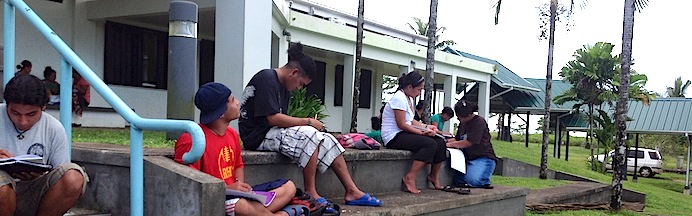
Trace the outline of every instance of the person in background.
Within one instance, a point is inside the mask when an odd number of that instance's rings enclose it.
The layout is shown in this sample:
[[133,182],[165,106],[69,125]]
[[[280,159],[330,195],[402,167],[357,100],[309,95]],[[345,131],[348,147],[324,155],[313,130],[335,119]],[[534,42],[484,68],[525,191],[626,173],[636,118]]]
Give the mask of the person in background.
[[57,72],[54,70],[49,66],[46,66],[43,73],[44,78],[42,81],[50,94],[49,96],[58,96],[60,93],[60,84],[56,81],[57,77]]
[[[259,190],[258,186],[252,187],[245,182],[244,164],[241,155],[240,139],[238,134],[233,128],[229,127],[230,122],[239,117],[239,102],[225,85],[218,83],[206,83],[200,87],[194,98],[195,105],[200,111],[200,125],[205,136],[206,145],[205,150],[200,160],[188,166],[223,180],[226,184],[226,188],[236,190],[248,192],[253,190]],[[301,212],[309,212],[305,206],[289,206],[284,208],[296,193],[296,188],[293,182],[289,180],[278,180],[275,187],[267,191],[276,191],[276,196],[273,202],[267,207],[258,202],[236,197],[230,197],[226,201],[227,215],[301,215]],[[192,140],[189,133],[183,133],[176,142],[174,160],[179,163],[183,163],[182,156],[192,148]]]
[[32,64],[31,62],[27,60],[23,60],[20,64],[15,67],[20,71],[16,71],[15,76],[21,74],[25,75],[29,75],[32,70]]
[[434,125],[441,131],[444,129],[445,122],[449,121],[453,116],[454,118],[454,112],[451,107],[444,107],[441,113],[436,114],[431,117],[431,124]]
[[419,101],[416,106],[415,109],[414,113],[414,117],[413,119],[417,121],[422,122],[422,117],[424,109],[423,101]]
[[430,172],[427,177],[427,181],[433,184],[436,189],[442,189],[438,179],[438,175],[441,168],[441,164],[446,158],[446,153],[445,140],[436,136],[437,132],[437,128],[431,125],[427,125],[413,120],[414,113],[413,104],[413,99],[421,94],[424,84],[424,79],[417,71],[413,71],[399,78],[399,88],[392,96],[389,101],[385,106],[382,116],[382,137],[385,142],[385,146],[389,149],[407,150],[412,152],[413,161],[409,171],[402,177],[402,184],[405,191],[416,194],[422,192],[416,186],[415,180],[417,175],[427,164],[431,164]]
[[73,113],[76,115],[73,115],[73,126],[77,127],[81,127],[81,118],[84,110],[90,103],[90,84],[73,68],[72,72],[73,74],[73,94],[72,92]]
[[369,137],[374,139],[380,143],[384,143],[382,139],[381,133],[382,123],[382,114],[385,107],[386,106],[382,106],[380,110],[380,112],[378,116],[374,117],[371,118],[371,126],[372,130],[370,132],[363,134]]
[[457,119],[461,122],[457,131],[456,138],[448,140],[447,147],[461,149],[465,156],[466,160],[466,174],[456,171],[453,178],[453,185],[459,187],[468,187],[492,189],[491,180],[491,176],[494,171],[498,159],[491,144],[488,125],[484,118],[473,113],[478,111],[478,105],[472,102],[461,100],[455,106],[455,111],[457,115]]
[[42,157],[43,163],[51,165],[54,169],[45,173],[24,172],[10,176],[7,172],[0,170],[0,215],[62,215],[77,203],[78,199],[84,192],[89,179],[83,168],[76,164],[70,162],[70,150],[65,130],[59,121],[43,111],[48,101],[47,91],[40,79],[32,75],[26,75],[20,74],[12,78],[7,84],[4,94],[5,104],[0,104],[0,158],[6,158],[30,154]]

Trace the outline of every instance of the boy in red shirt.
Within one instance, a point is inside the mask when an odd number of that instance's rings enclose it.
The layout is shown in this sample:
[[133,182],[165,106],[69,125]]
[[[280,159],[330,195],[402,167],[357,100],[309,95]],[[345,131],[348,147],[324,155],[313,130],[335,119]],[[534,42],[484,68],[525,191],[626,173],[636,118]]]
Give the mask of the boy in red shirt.
[[[200,109],[200,126],[205,134],[206,144],[205,151],[199,161],[188,165],[189,166],[225,181],[227,189],[249,192],[254,188],[245,183],[244,166],[240,151],[241,151],[239,135],[233,128],[229,127],[230,122],[239,117],[239,102],[232,94],[230,89],[219,83],[207,83],[200,87],[195,96],[195,106]],[[228,215],[301,215],[309,212],[307,207],[298,205],[284,207],[295,194],[296,190],[294,183],[289,180],[283,180],[282,185],[272,189],[276,194],[273,202],[267,207],[258,202],[240,198],[231,198],[226,201],[226,211]],[[182,164],[182,155],[190,150],[192,142],[190,134],[184,133],[177,141],[175,145],[175,161]]]

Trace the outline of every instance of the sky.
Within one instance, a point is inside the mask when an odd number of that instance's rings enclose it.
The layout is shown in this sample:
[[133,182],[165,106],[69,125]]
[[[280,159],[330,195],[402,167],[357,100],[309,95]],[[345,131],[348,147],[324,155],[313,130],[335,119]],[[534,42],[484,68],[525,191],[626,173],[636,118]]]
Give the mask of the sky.
[[[452,47],[466,52],[496,60],[520,76],[527,78],[546,78],[548,44],[547,40],[538,41],[539,28],[538,7],[549,0],[503,0],[499,24],[494,26],[494,11],[491,0],[439,0],[438,11],[438,27],[443,26],[448,29],[440,37],[458,42]],[[638,72],[647,75],[649,80],[645,88],[652,91],[664,94],[667,87],[673,85],[675,78],[682,76],[683,80],[692,80],[692,73],[680,64],[689,61],[692,43],[685,31],[689,18],[686,10],[692,7],[692,1],[680,0],[667,0],[665,1],[650,1],[648,6],[640,13],[635,14],[633,49],[633,57],[636,64],[631,67]],[[568,61],[573,60],[573,52],[587,44],[591,45],[601,41],[616,44],[613,54],[619,54],[621,50],[622,21],[624,1],[606,0],[591,0],[582,8],[577,5],[572,20],[573,25],[568,32],[564,24],[557,23],[555,39],[553,79],[561,79],[558,74],[561,69]],[[413,23],[411,17],[418,17],[428,21],[430,1],[420,0],[379,0],[365,2],[365,18],[403,30],[410,30],[405,23]],[[310,0],[348,13],[357,14],[358,0]]]

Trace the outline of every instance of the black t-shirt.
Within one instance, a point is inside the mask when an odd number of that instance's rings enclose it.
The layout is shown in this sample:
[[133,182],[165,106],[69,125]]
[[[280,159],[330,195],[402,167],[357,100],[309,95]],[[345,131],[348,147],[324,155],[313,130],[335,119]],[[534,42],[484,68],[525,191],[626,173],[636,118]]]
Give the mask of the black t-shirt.
[[458,130],[456,139],[459,141],[462,135],[466,134],[466,139],[473,144],[466,148],[462,149],[467,161],[474,160],[478,158],[486,157],[497,161],[498,159],[495,154],[493,147],[490,141],[491,138],[489,132],[488,126],[486,120],[476,115],[468,122],[460,124]]
[[289,92],[281,85],[276,71],[272,69],[266,69],[259,72],[253,76],[245,88],[243,94],[240,106],[240,114],[239,123],[240,135],[245,149],[256,150],[264,139],[267,133],[272,126],[268,122],[266,117],[278,113],[288,114],[288,104],[290,97]]

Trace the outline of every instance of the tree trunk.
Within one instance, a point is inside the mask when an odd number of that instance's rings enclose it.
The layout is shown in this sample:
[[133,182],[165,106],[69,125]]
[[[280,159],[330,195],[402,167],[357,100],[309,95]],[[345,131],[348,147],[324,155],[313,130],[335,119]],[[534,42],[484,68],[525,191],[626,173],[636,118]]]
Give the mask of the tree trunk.
[[551,97],[552,72],[553,66],[554,37],[557,8],[558,3],[557,0],[551,0],[550,5],[550,27],[548,58],[546,80],[546,86],[544,106],[545,112],[543,126],[543,136],[542,149],[540,170],[539,177],[542,179],[547,179],[548,148],[549,136],[550,113]]
[[616,121],[617,127],[617,148],[614,160],[613,176],[612,181],[612,188],[613,186],[610,207],[615,210],[620,210],[622,202],[622,181],[623,173],[621,167],[626,166],[624,156],[625,152],[626,134],[626,126],[628,96],[632,50],[634,20],[635,2],[634,0],[625,0],[624,9],[622,43],[621,66],[621,71],[619,95],[616,111],[617,117]]
[[361,64],[363,37],[364,13],[364,0],[359,0],[358,12],[357,25],[356,45],[355,62],[354,90],[353,99],[353,105],[351,118],[350,133],[357,133],[357,115],[359,106],[360,88]]
[[[593,104],[589,104],[589,127],[588,131],[589,135],[588,135],[590,146],[591,153],[591,157],[592,171],[596,171],[596,165],[597,159],[595,155],[594,156],[593,131]],[[605,156],[604,158],[604,164],[605,162]]]
[[426,64],[425,81],[425,85],[424,87],[425,91],[424,100],[424,111],[421,117],[424,123],[429,124],[430,122],[430,106],[432,102],[432,94],[434,90],[434,74],[435,52],[435,39],[437,35],[437,22],[436,24],[438,1],[436,0],[431,0],[430,7],[430,14],[429,18],[427,34],[428,38],[427,53]]

